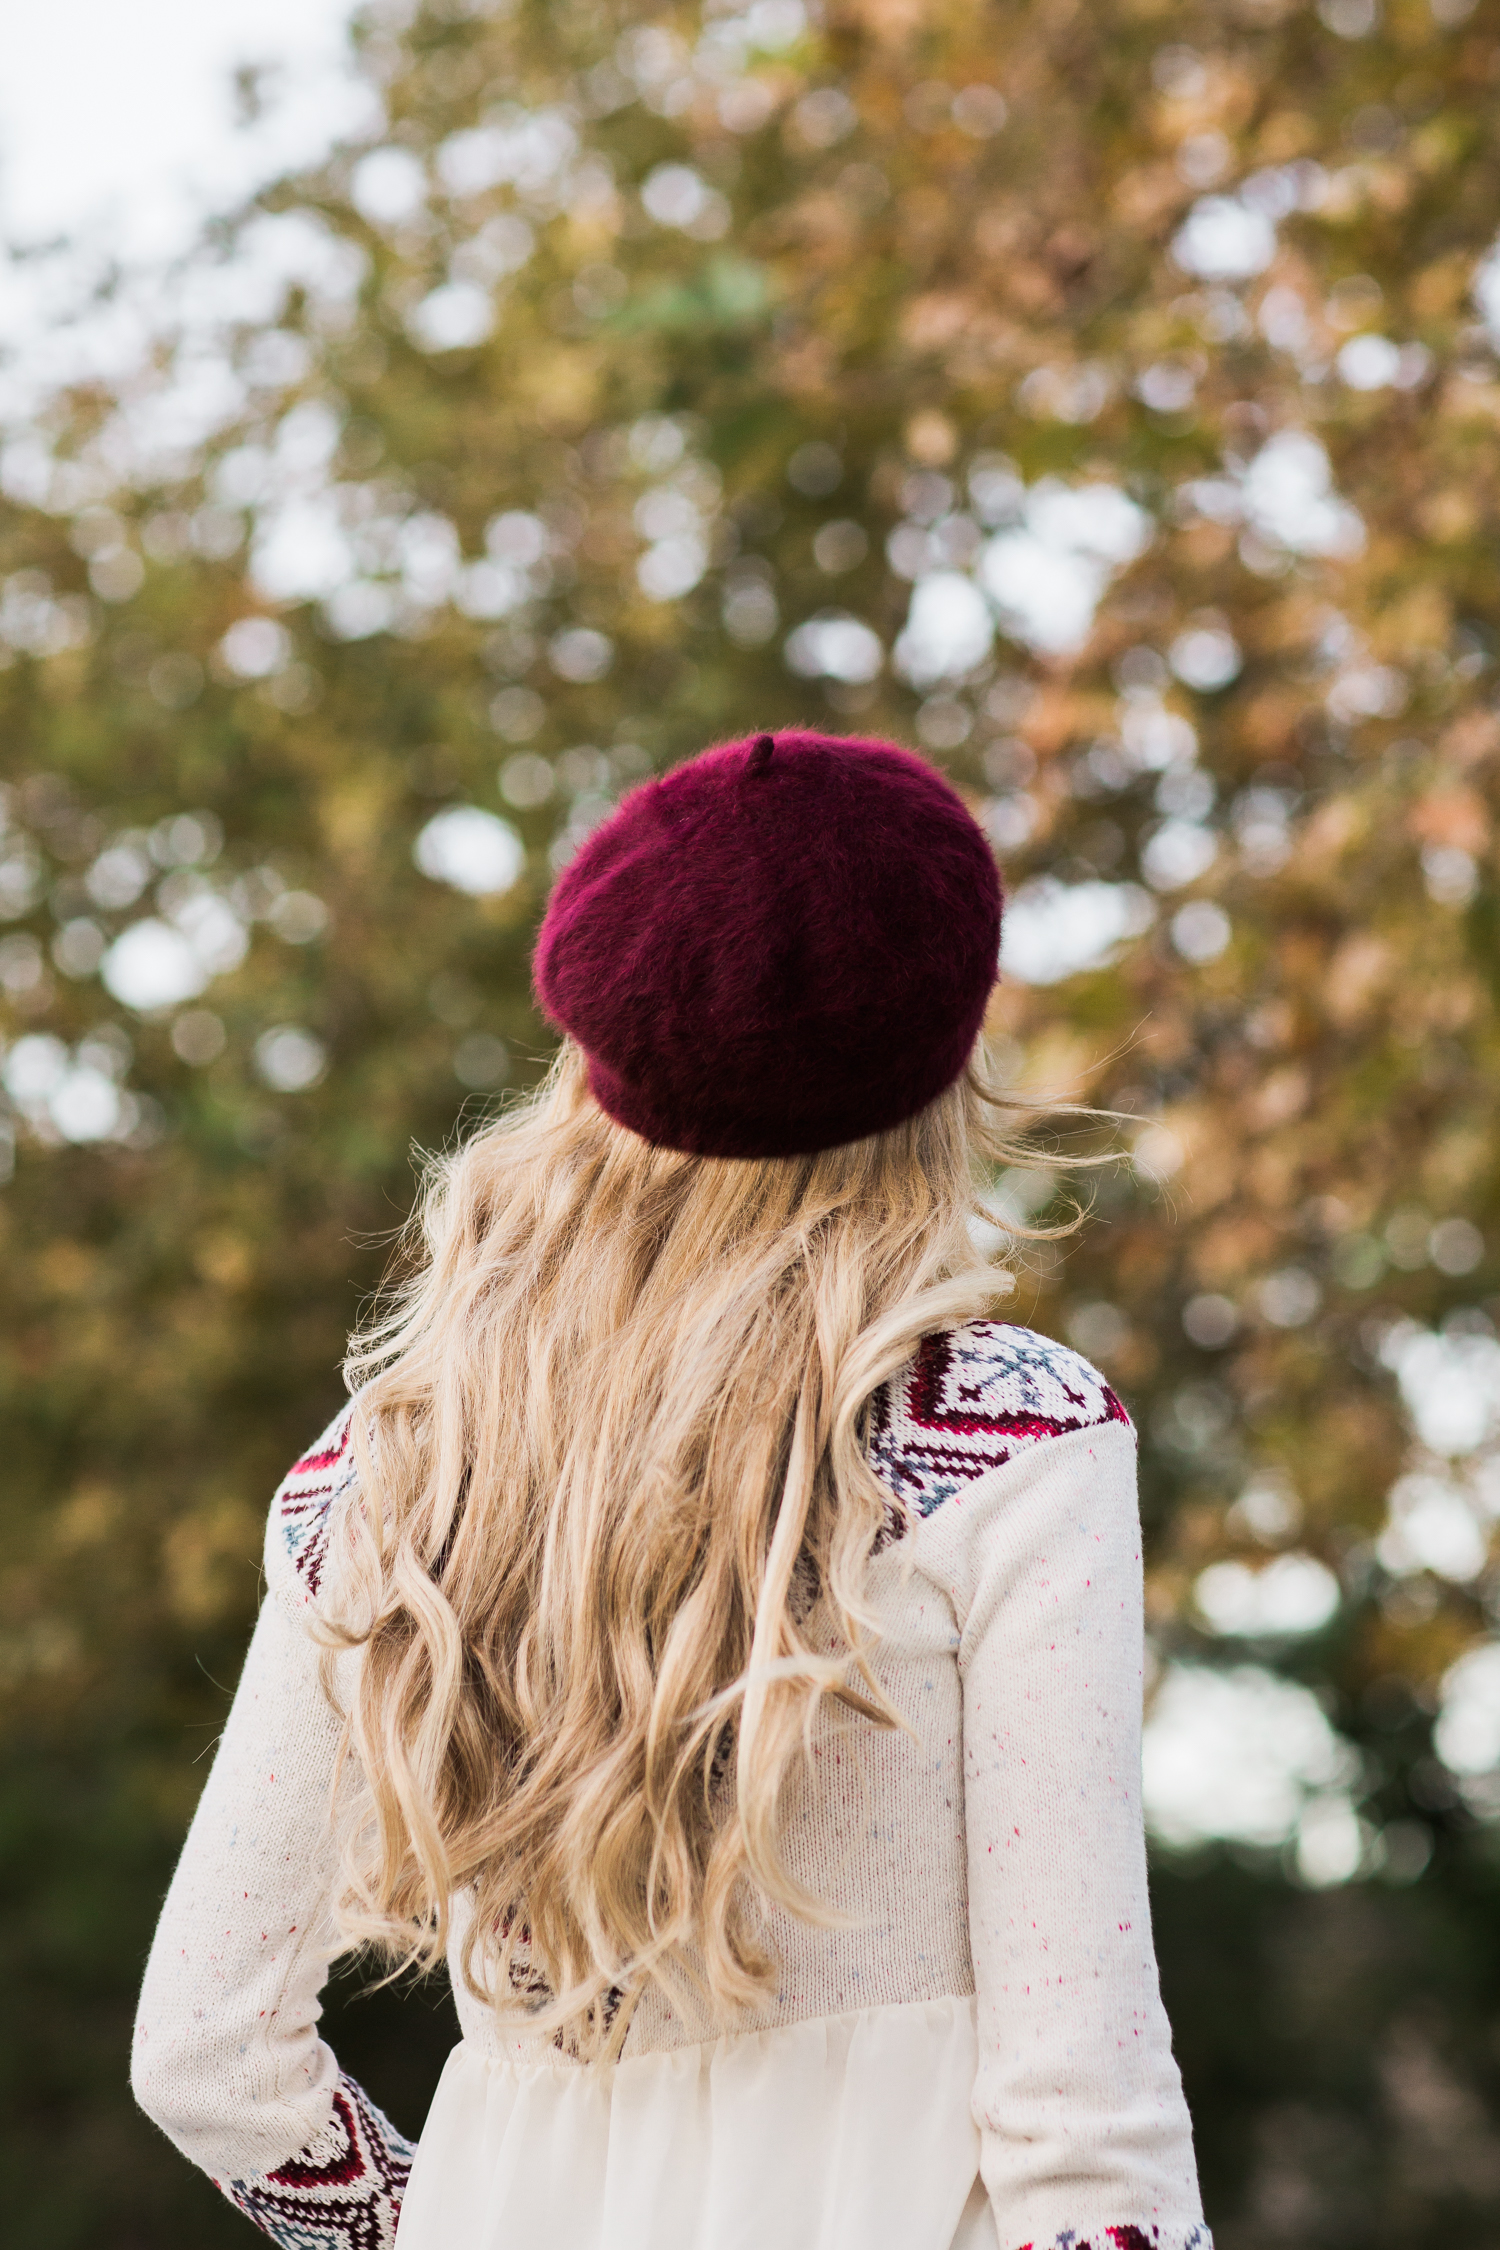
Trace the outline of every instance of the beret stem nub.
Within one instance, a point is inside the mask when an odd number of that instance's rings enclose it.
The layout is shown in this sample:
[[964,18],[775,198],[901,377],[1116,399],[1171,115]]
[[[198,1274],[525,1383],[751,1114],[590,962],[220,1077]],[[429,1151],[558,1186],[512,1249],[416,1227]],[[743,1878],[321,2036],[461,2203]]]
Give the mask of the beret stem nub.
[[769,767],[775,747],[774,736],[769,733],[762,733],[755,739],[746,763],[747,776],[757,777],[765,773]]

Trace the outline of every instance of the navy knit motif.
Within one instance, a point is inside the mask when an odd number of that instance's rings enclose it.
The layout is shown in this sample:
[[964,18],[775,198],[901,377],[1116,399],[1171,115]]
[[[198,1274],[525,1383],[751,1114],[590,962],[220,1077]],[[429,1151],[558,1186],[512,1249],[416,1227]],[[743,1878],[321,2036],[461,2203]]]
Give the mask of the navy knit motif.
[[272,2172],[252,2179],[218,2183],[226,2196],[283,2250],[393,2250],[403,2196],[416,2152],[347,2074],[341,2074],[335,2088],[331,2121],[303,2149]]
[[[872,1467],[913,1517],[926,1518],[966,1484],[1005,1464],[1024,1448],[1074,1431],[1115,1421],[1130,1426],[1124,1406],[1097,1370],[1073,1351],[1028,1329],[985,1320],[925,1337],[914,1356],[874,1396],[869,1452]],[[900,1537],[907,1525],[894,1510],[890,1537]]]

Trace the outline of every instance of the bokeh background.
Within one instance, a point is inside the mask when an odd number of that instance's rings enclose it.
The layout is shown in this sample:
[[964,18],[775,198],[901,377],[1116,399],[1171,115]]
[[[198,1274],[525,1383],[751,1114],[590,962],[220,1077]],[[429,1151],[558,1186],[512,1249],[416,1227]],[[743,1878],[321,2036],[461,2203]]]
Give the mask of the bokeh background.
[[[411,1200],[416,1160],[544,1067],[527,950],[553,872],[632,783],[723,734],[797,721],[916,740],[961,786],[994,837],[1012,892],[994,1031],[1016,1088],[1107,1103],[1130,1120],[1080,1235],[1020,1252],[1009,1308],[1101,1362],[1142,1429],[1152,1675],[1146,1770],[1161,1958],[1219,2250],[1469,2250],[1500,2237],[1500,1218],[1497,1055],[1500,580],[1500,7],[1495,0],[756,0],[742,8],[387,0],[354,16],[267,10],[217,108],[171,72],[187,10],[134,9],[135,77],[72,100],[65,40],[6,130],[53,166],[10,179],[0,391],[0,1510],[0,2116],[8,2240],[28,2250],[231,2244],[245,2226],[131,2109],[124,2082],[132,2001],[156,1909],[228,1700],[257,1599],[260,1523],[278,1476],[338,1403],[341,1346]],[[364,1995],[350,1977],[331,2010],[340,2052],[412,2131],[452,2034],[442,1993]],[[123,103],[135,148],[194,101],[196,185],[107,212]],[[1045,1170],[994,1182],[994,1229],[1063,1207]]]

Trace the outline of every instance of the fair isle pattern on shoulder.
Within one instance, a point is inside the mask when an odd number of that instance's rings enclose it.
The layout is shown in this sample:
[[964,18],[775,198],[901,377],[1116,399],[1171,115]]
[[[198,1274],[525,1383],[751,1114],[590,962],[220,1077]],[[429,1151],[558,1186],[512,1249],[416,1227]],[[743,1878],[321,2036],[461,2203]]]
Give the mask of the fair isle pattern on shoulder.
[[924,1338],[913,1358],[875,1394],[869,1460],[878,1475],[915,1516],[928,1517],[965,1484],[1005,1464],[1022,1448],[1113,1420],[1130,1425],[1123,1404],[1095,1368],[1073,1351],[1028,1329],[995,1322],[980,1321]]
[[273,1511],[288,1556],[309,1600],[317,1596],[327,1555],[332,1501],[354,1481],[355,1473],[351,1442],[352,1402],[345,1406],[312,1448],[294,1464],[274,1496]]
[[403,2197],[416,2152],[347,2074],[341,2074],[333,2093],[333,2113],[327,2127],[287,2162],[263,2177],[217,2183],[224,2194],[282,2250],[393,2250]]

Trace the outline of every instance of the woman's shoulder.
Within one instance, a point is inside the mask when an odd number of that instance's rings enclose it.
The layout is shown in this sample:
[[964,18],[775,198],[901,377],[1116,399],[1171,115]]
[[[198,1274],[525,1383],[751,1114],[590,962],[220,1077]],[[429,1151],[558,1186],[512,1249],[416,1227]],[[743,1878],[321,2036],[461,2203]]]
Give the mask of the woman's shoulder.
[[316,1602],[324,1583],[337,1501],[355,1485],[357,1475],[351,1440],[353,1401],[346,1403],[314,1444],[296,1460],[278,1487],[271,1505],[266,1535],[265,1566],[268,1585],[298,1608]]
[[1076,1351],[1029,1328],[980,1319],[924,1338],[908,1361],[875,1394],[869,1457],[878,1476],[916,1515],[927,1517],[964,1485],[1004,1465],[1019,1452],[1089,1428],[1116,1422],[1130,1430],[1126,1409],[1103,1375]]

